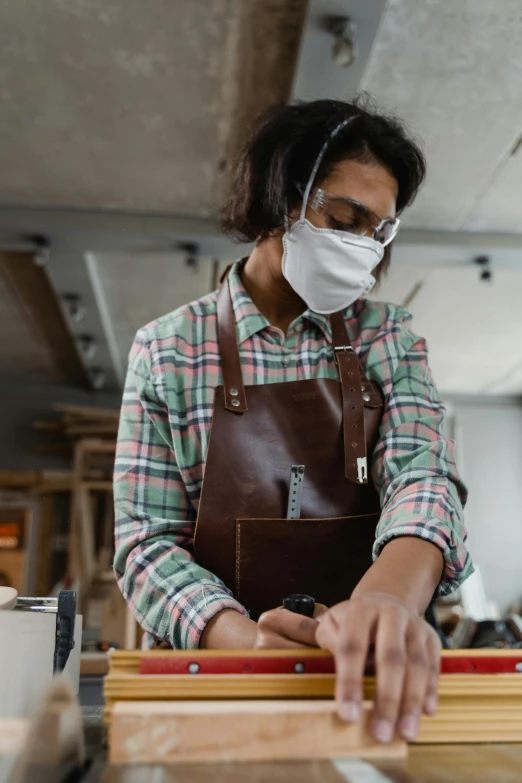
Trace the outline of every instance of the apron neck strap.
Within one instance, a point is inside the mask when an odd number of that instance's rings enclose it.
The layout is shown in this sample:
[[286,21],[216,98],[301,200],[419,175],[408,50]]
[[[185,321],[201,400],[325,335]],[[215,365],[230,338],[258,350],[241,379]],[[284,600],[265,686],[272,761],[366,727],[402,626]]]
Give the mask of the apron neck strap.
[[217,326],[219,350],[221,361],[225,401],[225,408],[235,413],[243,413],[247,411],[246,395],[243,380],[237,335],[235,314],[233,309],[228,274],[224,275],[217,297]]
[[363,391],[367,383],[360,364],[351,344],[342,312],[335,312],[330,317],[334,357],[338,368],[341,389],[343,410],[343,433],[345,457],[345,476],[354,483],[365,484],[368,480],[368,462],[367,457]]
[[[342,312],[331,314],[331,322],[334,356],[338,367],[342,398],[343,414],[343,431],[345,458],[345,476],[355,483],[364,484],[368,482],[364,406],[362,387],[364,378],[361,374],[359,362],[350,342]],[[235,314],[233,309],[228,274],[223,280],[217,296],[217,328],[224,389],[225,409],[238,414],[248,411],[237,336]]]

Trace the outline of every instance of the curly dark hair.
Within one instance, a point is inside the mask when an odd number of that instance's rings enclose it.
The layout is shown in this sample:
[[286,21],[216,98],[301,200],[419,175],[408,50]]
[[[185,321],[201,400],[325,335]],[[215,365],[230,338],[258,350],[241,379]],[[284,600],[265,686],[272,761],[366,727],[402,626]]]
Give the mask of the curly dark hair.
[[[272,107],[257,120],[239,156],[232,179],[230,193],[222,209],[220,224],[223,232],[242,242],[251,242],[271,236],[283,227],[285,215],[301,204],[301,196],[294,184],[307,182],[320,149],[336,126],[348,117],[358,117],[334,137],[328,147],[317,174],[317,182],[324,180],[339,160],[352,159],[365,163],[378,162],[388,170],[398,183],[397,213],[411,204],[424,180],[426,172],[426,161],[421,147],[400,119],[378,110],[366,94],[349,101],[319,100]],[[383,260],[374,273],[377,279],[382,278],[389,266],[391,249],[388,245]]]

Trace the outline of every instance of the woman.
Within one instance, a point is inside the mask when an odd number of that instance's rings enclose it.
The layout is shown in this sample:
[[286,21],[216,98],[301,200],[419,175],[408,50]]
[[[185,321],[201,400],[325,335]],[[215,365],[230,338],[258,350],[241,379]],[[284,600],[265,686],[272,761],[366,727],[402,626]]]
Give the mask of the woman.
[[[222,213],[225,232],[256,245],[250,256],[232,265],[219,291],[169,314],[139,331],[132,350],[123,402],[115,476],[117,550],[115,565],[122,591],[146,632],[176,648],[236,648],[323,647],[336,655],[338,712],[347,722],[360,716],[363,671],[373,644],[378,678],[373,730],[378,741],[389,742],[396,727],[408,741],[416,736],[421,713],[435,712],[440,645],[437,636],[422,617],[432,598],[453,591],[471,571],[462,519],[465,492],[454,464],[452,444],[443,437],[443,409],[428,369],[425,342],[411,332],[407,311],[363,298],[389,265],[390,245],[400,225],[397,216],[413,199],[426,174],[423,155],[399,122],[358,103],[319,101],[275,109],[258,122],[237,165],[231,196]],[[300,591],[318,600],[314,619],[280,608],[284,596]]]

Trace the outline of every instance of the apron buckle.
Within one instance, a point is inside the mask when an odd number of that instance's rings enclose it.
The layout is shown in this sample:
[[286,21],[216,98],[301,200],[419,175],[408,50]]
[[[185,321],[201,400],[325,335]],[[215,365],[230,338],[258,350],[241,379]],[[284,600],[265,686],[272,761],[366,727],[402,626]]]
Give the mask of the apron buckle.
[[333,354],[335,362],[338,364],[338,353],[343,352],[343,353],[350,352],[354,353],[354,348],[350,345],[345,345],[341,346],[334,346],[332,350],[333,350]]

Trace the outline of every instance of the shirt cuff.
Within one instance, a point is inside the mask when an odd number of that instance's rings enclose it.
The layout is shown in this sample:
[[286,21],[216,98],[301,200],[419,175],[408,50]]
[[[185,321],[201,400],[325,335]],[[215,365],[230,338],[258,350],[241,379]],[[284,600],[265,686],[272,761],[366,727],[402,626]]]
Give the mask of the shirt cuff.
[[434,596],[436,598],[449,594],[458,588],[474,571],[470,555],[463,541],[452,535],[452,531],[442,525],[439,520],[431,520],[419,517],[418,519],[410,519],[408,523],[394,526],[386,530],[376,539],[373,549],[373,561],[377,559],[385,545],[393,539],[408,536],[414,536],[430,542],[439,548],[444,558],[444,568],[442,576]]
[[197,585],[182,591],[176,595],[174,616],[170,631],[170,642],[174,649],[195,649],[199,648],[201,636],[208,623],[220,612],[227,609],[232,609],[247,617],[249,612],[227,592],[214,586],[202,585]]

